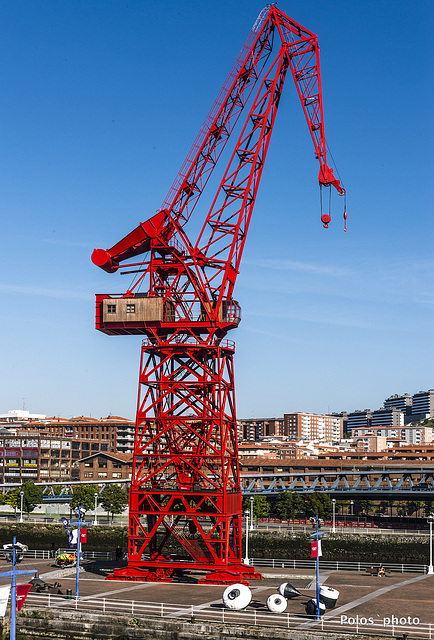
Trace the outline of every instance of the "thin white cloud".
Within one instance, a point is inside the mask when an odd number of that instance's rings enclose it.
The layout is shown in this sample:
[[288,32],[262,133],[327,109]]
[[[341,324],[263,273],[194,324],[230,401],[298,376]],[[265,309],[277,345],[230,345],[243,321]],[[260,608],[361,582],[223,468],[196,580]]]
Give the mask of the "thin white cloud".
[[35,295],[41,297],[59,298],[68,299],[90,300],[91,296],[87,293],[80,291],[73,291],[69,289],[62,290],[58,289],[53,289],[31,285],[22,285],[6,284],[0,283],[0,291],[4,294],[18,294]]
[[74,241],[57,238],[40,238],[38,239],[34,238],[30,240],[40,243],[43,243],[52,245],[63,246],[75,247],[88,248],[92,246],[92,242]]
[[331,312],[320,308],[316,309],[311,308],[308,312],[298,312],[294,311],[286,313],[276,313],[264,311],[260,311],[245,313],[246,318],[250,317],[271,318],[275,320],[301,321],[304,323],[311,323],[325,325],[325,324],[338,326],[372,330],[394,330],[399,329],[399,326],[388,323],[382,323],[376,322],[369,318],[365,318],[343,313],[335,309]]
[[344,270],[336,267],[302,262],[297,261],[269,259],[253,260],[245,259],[242,263],[262,268],[283,271],[291,271],[302,272],[326,275],[340,277],[345,275],[348,276],[348,270]]

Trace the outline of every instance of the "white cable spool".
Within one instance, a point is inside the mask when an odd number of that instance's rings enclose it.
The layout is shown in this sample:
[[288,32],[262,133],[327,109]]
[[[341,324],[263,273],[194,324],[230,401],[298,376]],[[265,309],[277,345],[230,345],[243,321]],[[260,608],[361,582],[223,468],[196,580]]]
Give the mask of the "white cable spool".
[[[317,603],[316,599],[312,599],[307,602],[305,606],[305,610],[307,614],[312,616],[317,614]],[[320,616],[324,615],[326,608],[325,604],[320,601],[319,604],[319,610]]]
[[281,584],[278,588],[278,593],[282,596],[288,599],[289,599],[302,595],[295,587],[288,582]]
[[226,608],[234,610],[241,610],[247,607],[250,602],[252,598],[252,594],[249,588],[242,584],[237,583],[227,587],[224,592],[222,598],[224,604]]
[[271,613],[282,613],[286,610],[287,604],[287,600],[282,595],[278,594],[272,594],[267,600],[267,607]]
[[324,603],[327,609],[331,609],[335,607],[339,595],[339,591],[331,587],[321,586],[319,591],[320,595],[320,602]]

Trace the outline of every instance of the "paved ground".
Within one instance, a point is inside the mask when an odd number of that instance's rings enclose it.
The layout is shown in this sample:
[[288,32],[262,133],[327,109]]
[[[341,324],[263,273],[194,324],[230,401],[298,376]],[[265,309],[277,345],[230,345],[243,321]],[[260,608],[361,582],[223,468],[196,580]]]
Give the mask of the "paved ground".
[[[327,611],[326,617],[368,618],[373,616],[375,624],[382,624],[384,620],[406,617],[419,619],[420,624],[434,624],[434,576],[393,573],[385,577],[378,577],[352,571],[327,571],[320,574],[320,582],[340,591],[336,609]],[[96,597],[119,600],[133,600],[138,602],[167,603],[185,605],[220,607],[224,586],[171,583],[149,583],[114,581],[106,581],[105,577],[116,563],[96,563],[84,561],[80,575],[80,599]],[[305,595],[289,602],[287,611],[292,615],[303,615],[305,604],[309,598],[315,597],[315,575],[313,570],[305,569],[274,570],[263,568],[264,580],[251,582],[253,597],[249,610],[264,611],[266,600],[282,582],[290,582]],[[19,565],[19,569],[36,570],[48,581],[61,583],[61,591],[66,594],[66,589],[71,589],[75,594],[75,569],[57,570],[52,561],[36,560],[25,560]],[[4,561],[0,561],[0,572],[11,568]],[[19,582],[29,582],[30,576],[21,578]],[[9,582],[3,578],[0,585]]]

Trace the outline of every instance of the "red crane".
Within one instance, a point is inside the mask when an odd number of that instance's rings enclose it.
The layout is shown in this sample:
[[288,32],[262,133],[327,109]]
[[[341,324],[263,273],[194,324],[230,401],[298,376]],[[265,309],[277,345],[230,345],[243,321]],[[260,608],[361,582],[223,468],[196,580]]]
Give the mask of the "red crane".
[[[333,187],[342,195],[346,193],[327,162],[317,37],[271,5],[266,6],[259,15],[241,51],[160,210],[108,250],[96,249],[92,255],[93,263],[112,274],[124,263],[125,273],[134,274],[134,282],[125,294],[96,295],[96,328],[110,335],[143,335],[132,478],[130,493],[128,566],[114,571],[113,579],[167,581],[191,572],[198,572],[200,581],[224,584],[256,577],[255,568],[241,562],[242,516],[233,371],[234,344],[225,336],[240,323],[241,310],[233,292],[254,204],[282,90],[288,71],[292,74],[320,164],[319,185]],[[193,240],[187,229],[192,213],[238,122],[241,131],[199,234]],[[321,217],[325,226],[330,222],[329,213]]]

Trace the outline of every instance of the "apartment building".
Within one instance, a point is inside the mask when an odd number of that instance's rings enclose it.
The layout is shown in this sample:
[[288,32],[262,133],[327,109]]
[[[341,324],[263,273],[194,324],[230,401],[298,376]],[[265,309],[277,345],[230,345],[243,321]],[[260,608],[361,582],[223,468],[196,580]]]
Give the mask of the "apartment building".
[[387,438],[385,437],[369,434],[368,434],[354,438],[354,443],[356,451],[371,452],[377,452],[385,450],[387,447]]
[[105,440],[52,437],[48,435],[42,435],[37,431],[24,430],[13,433],[9,430],[1,430],[0,435],[0,483],[21,483],[27,480],[40,481],[65,481],[78,479],[78,470],[74,470],[74,463],[91,452],[108,451],[110,444]]
[[433,442],[433,429],[430,427],[403,425],[405,426],[396,426],[361,428],[354,429],[352,433],[353,437],[356,438],[364,436],[368,434],[381,437],[385,437],[389,439],[394,438],[399,438],[406,444],[413,444],[417,445],[422,444],[427,444]]
[[421,421],[427,418],[434,417],[434,389],[431,389],[427,391],[421,391],[417,393],[412,396],[412,422],[417,420]]
[[[347,457],[343,458],[337,454],[330,453],[329,457],[321,456],[316,459],[282,459],[244,458],[240,463],[240,474],[245,475],[252,474],[299,473],[307,473],[306,481],[313,480],[317,477],[318,472],[352,471],[356,468],[360,471],[378,471],[378,476],[371,479],[374,483],[387,470],[396,470],[396,480],[401,478],[403,469],[409,469],[422,472],[424,469],[431,470],[434,458],[434,446],[432,452],[423,452],[416,454],[412,452],[403,455],[402,448],[398,448],[396,459],[393,454],[381,452],[375,453],[365,453],[362,459],[360,453],[354,452]],[[265,485],[272,481],[263,479]]]
[[393,425],[404,426],[404,412],[399,409],[392,407],[390,408],[384,408],[372,411],[371,416],[370,426],[374,427],[382,425],[388,426],[389,425]]
[[388,448],[383,451],[373,452],[362,452],[354,449],[340,452],[339,454],[328,452],[322,453],[318,455],[318,459],[321,463],[325,460],[331,461],[338,463],[341,461],[352,461],[358,470],[361,467],[363,461],[365,464],[374,463],[402,463],[400,468],[405,469],[408,467],[407,462],[412,463],[411,466],[413,466],[432,470],[434,459],[434,445],[403,445],[401,442],[400,445]]
[[389,407],[371,411],[370,409],[358,410],[347,414],[347,430],[349,433],[353,433],[355,429],[367,428],[384,425],[385,426],[393,425],[404,426],[405,416],[404,412],[393,407]]
[[296,442],[269,443],[260,443],[243,443],[238,446],[239,459],[241,460],[245,458],[255,457],[276,458],[285,458],[283,457],[297,458],[305,456],[305,447],[300,447]]
[[75,465],[78,470],[80,481],[101,480],[102,482],[106,480],[131,480],[133,455],[124,453],[115,453],[99,452],[85,457],[78,461]]
[[251,442],[258,442],[261,438],[269,436],[282,436],[284,432],[283,424],[284,422],[282,418],[252,418],[248,419],[239,419],[238,422],[239,429],[238,431],[244,441]]
[[11,410],[4,414],[0,414],[0,426],[16,426],[25,425],[33,421],[42,420],[47,417],[43,414],[33,414],[26,410]]
[[355,428],[364,427],[368,427],[371,425],[371,421],[372,413],[370,409],[363,410],[356,410],[347,414],[346,418],[347,426],[347,432],[351,433]]
[[383,404],[384,408],[389,409],[393,408],[397,409],[401,411],[406,415],[412,415],[412,395],[406,393],[402,395],[395,394],[390,396],[385,400]]
[[103,440],[109,443],[108,451],[117,451],[125,453],[132,453],[134,448],[135,423],[119,416],[109,416],[105,418],[97,419],[84,416],[79,416],[70,419],[58,418],[49,418],[39,421],[32,421],[31,425],[32,429],[36,429],[45,434],[58,437],[63,437],[88,440]]
[[284,414],[284,434],[297,440],[325,442],[338,441],[342,438],[343,432],[343,420],[341,417],[329,415],[309,414],[298,412],[293,413]]

